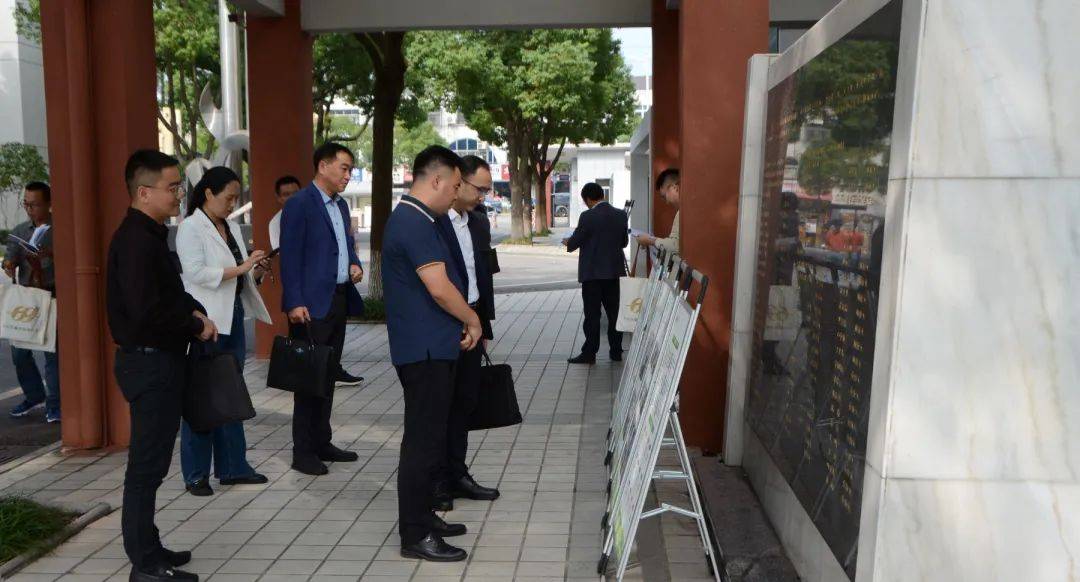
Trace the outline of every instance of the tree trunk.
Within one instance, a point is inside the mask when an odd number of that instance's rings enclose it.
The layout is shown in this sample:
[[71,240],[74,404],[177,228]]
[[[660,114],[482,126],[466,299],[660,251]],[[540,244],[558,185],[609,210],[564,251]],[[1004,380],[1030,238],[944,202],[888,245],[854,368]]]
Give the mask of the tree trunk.
[[197,95],[199,90],[197,86],[197,73],[193,65],[191,72],[189,91],[184,91],[185,109],[188,115],[187,122],[192,150],[192,158],[197,157],[200,153],[198,138],[198,122],[197,118],[199,115],[197,103],[198,99],[197,96],[192,99],[192,94]]
[[393,192],[393,166],[394,124],[405,83],[406,64],[403,52],[404,32],[359,33],[358,38],[369,54],[375,68],[374,103],[372,118],[372,219],[370,243],[371,257],[369,265],[369,298],[382,300],[383,294],[381,263],[381,254],[384,230],[391,211]]
[[525,140],[518,131],[508,130],[508,164],[510,168],[511,202],[511,240],[518,242],[527,242],[531,237],[531,226],[528,209],[530,205],[527,201],[531,195],[531,173],[528,168],[529,164],[529,157],[524,150],[523,144]]
[[547,177],[550,176],[550,172],[539,171],[535,178],[536,190],[537,194],[536,198],[537,202],[536,207],[535,224],[537,231],[542,236],[546,236],[550,232],[548,216],[547,193]]
[[[175,80],[172,66],[168,66],[165,71],[166,87],[166,97],[169,110],[170,129],[174,151],[178,154],[181,152],[181,140],[178,131],[175,91]],[[186,155],[190,156],[190,147]]]
[[315,138],[316,144],[323,144],[326,140],[326,109],[322,103],[319,103],[316,109],[316,121]]

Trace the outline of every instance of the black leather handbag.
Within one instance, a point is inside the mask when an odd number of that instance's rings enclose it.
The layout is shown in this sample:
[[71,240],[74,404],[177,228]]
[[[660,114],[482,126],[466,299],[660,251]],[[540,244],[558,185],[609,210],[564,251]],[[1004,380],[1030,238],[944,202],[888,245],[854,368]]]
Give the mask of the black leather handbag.
[[468,430],[483,430],[520,424],[522,420],[513,380],[513,371],[509,364],[492,364],[486,350],[483,354],[486,364],[480,369],[477,405],[469,419]]
[[208,344],[195,344],[188,360],[188,379],[183,402],[183,416],[191,429],[197,432],[206,432],[232,422],[248,420],[255,417],[256,413],[238,362],[233,354],[221,352]]
[[333,347],[314,344],[311,340],[282,336],[278,336],[274,338],[267,379],[267,387],[324,398],[328,397],[331,392],[331,387],[336,370],[331,370],[334,351]]

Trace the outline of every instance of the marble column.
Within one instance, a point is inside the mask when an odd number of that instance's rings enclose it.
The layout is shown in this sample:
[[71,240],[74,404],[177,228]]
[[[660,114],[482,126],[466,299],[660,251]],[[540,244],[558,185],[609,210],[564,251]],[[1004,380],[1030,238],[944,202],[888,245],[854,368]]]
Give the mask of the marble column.
[[1076,0],[1003,0],[990,7],[982,0],[905,0],[878,327],[857,575],[861,581],[938,580],[1076,580],[1080,573],[1080,314],[1080,123],[1080,69],[1073,54],[1080,7]]
[[757,268],[758,227],[763,183],[765,122],[767,111],[768,77],[769,66],[776,59],[775,55],[762,54],[751,57],[748,66],[740,189],[735,272],[735,282],[731,338],[731,358],[728,371],[728,389],[725,423],[723,458],[725,464],[735,466],[742,465],[745,403],[753,338],[753,311],[755,279]]

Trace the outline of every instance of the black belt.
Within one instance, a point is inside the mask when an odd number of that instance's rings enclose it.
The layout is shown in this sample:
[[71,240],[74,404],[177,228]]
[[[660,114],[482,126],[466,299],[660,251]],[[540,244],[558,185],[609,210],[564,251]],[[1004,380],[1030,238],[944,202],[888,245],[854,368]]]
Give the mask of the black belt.
[[468,306],[474,310],[477,310],[479,306],[479,301],[475,301],[477,302],[469,303]]
[[153,354],[166,353],[166,350],[158,348],[142,346],[120,346],[119,349],[122,353],[129,354],[142,354],[146,355]]

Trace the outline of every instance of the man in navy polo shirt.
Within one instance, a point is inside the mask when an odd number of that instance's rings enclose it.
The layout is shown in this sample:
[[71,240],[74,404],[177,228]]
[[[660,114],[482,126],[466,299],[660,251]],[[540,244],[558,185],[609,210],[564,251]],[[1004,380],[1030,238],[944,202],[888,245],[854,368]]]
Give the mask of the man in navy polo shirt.
[[467,557],[466,551],[447,544],[443,538],[467,533],[463,524],[447,524],[432,511],[434,486],[447,451],[447,429],[454,387],[455,364],[462,350],[473,350],[482,337],[481,321],[465,300],[466,284],[456,269],[446,268],[451,261],[449,248],[436,229],[435,219],[449,211],[461,184],[461,158],[447,148],[432,145],[415,157],[411,193],[404,196],[387,221],[382,254],[382,274],[391,357],[405,394],[405,430],[401,447],[398,476],[399,522],[402,556],[437,561],[461,561]]

